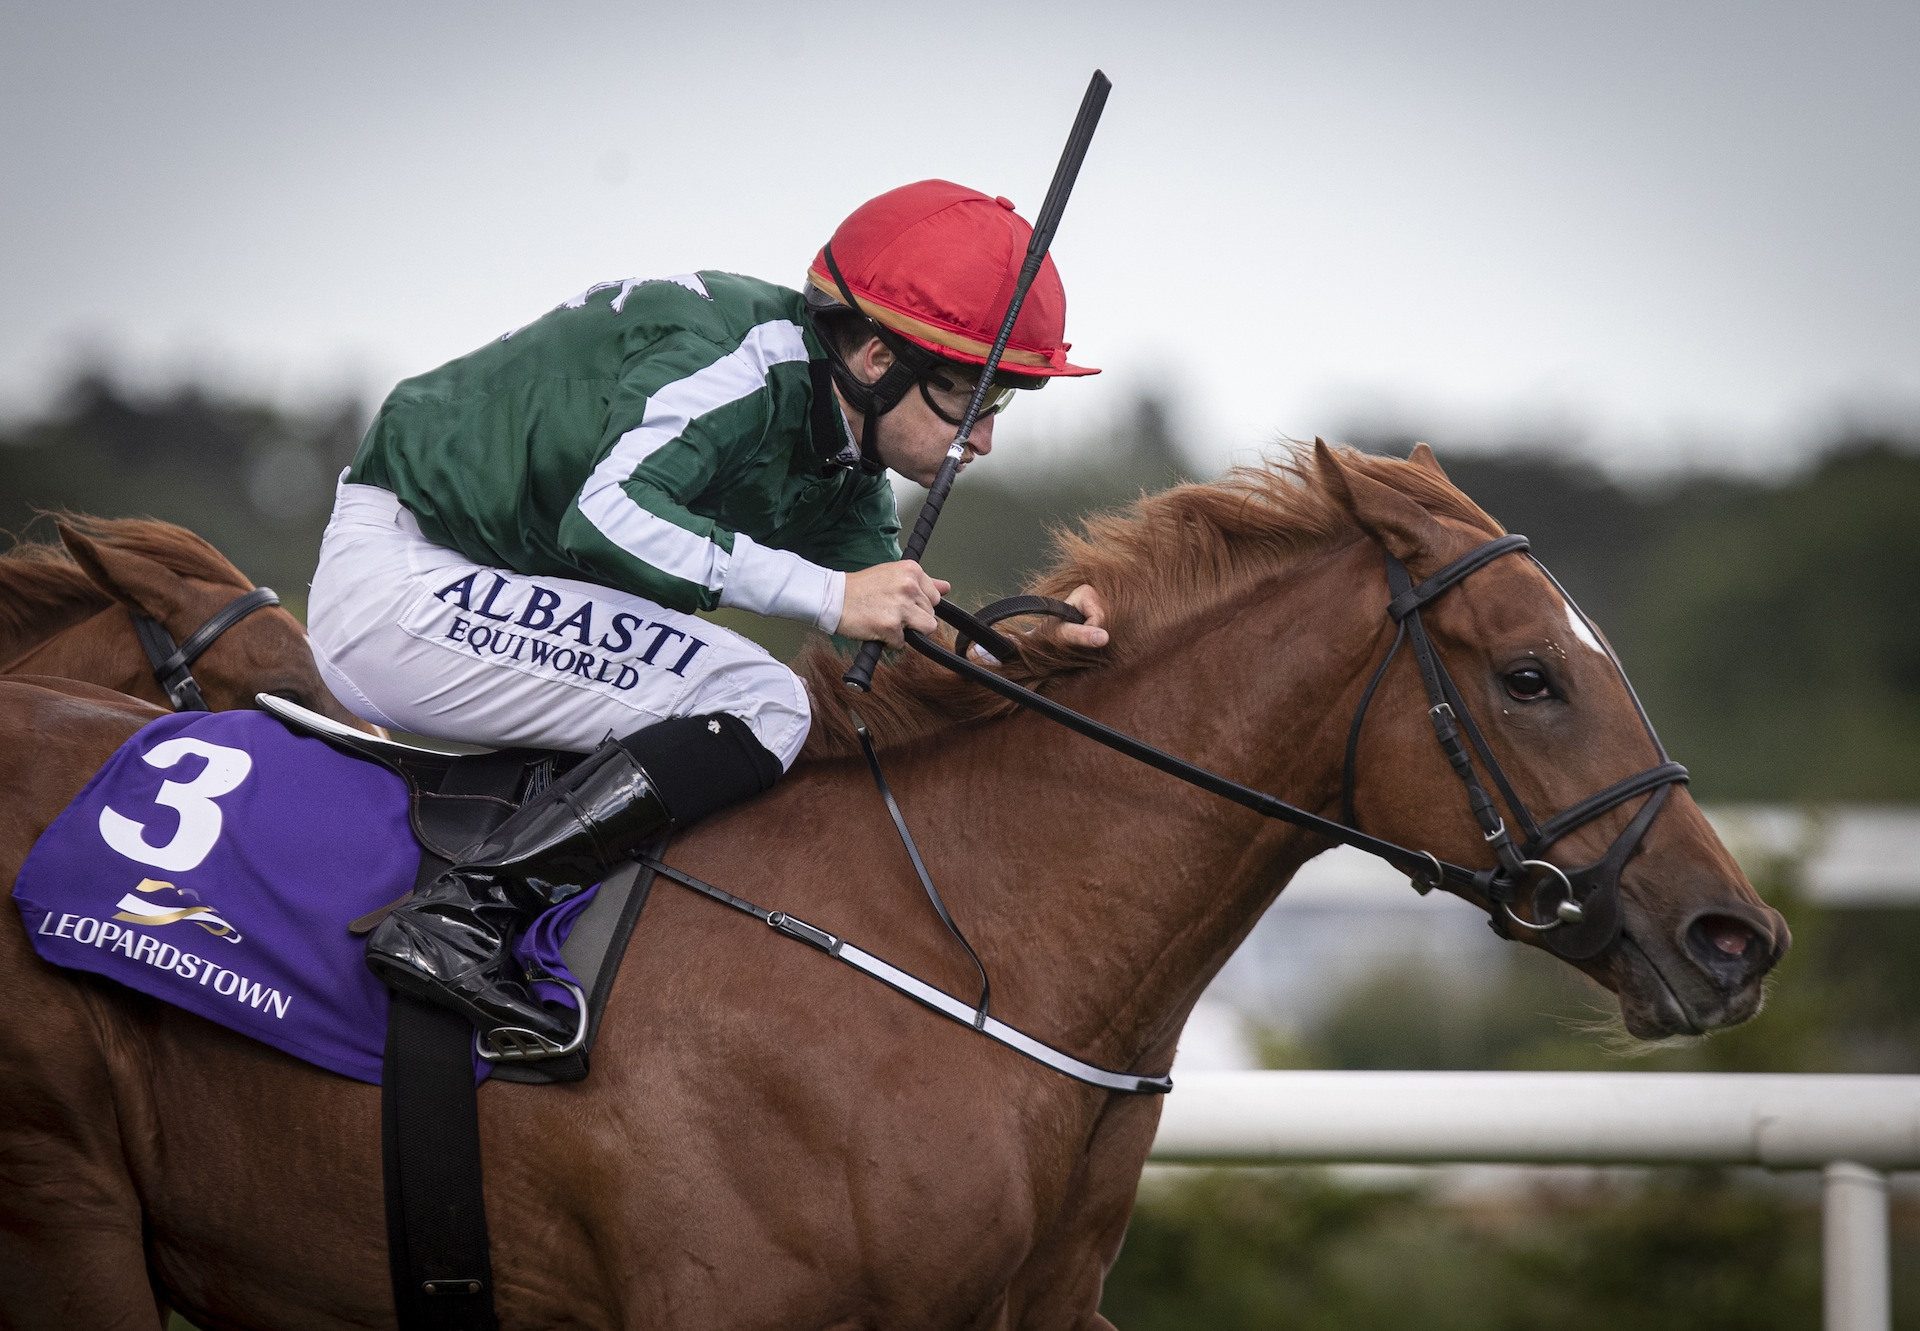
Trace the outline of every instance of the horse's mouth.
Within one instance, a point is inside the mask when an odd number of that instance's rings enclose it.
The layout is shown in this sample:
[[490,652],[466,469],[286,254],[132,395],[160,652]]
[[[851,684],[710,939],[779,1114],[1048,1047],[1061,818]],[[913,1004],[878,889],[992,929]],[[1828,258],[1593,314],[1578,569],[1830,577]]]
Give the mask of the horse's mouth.
[[1683,957],[1659,947],[1647,948],[1629,930],[1621,935],[1614,977],[1622,1019],[1630,1035],[1649,1042],[1679,1036],[1697,1036],[1745,1022],[1759,1011],[1764,993],[1759,977],[1730,992],[1712,983]]

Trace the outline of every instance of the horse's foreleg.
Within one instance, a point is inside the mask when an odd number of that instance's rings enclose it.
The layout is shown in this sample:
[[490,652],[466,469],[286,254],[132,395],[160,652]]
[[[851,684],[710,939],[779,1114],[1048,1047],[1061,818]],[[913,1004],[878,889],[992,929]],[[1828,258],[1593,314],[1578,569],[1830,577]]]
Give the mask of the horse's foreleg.
[[[43,972],[28,975],[27,993],[15,992],[0,1050],[8,1069],[0,1085],[0,1326],[26,1331],[75,1331],[79,1328],[157,1328],[165,1323],[148,1276],[140,1205],[128,1173],[112,1091],[95,1030],[74,987]],[[24,945],[9,937],[1,946],[10,952]]]
[[[160,1327],[164,1318],[148,1278],[141,1207],[128,1169],[127,1106],[116,1093],[108,1053],[110,1023],[94,1010],[87,983],[58,974],[34,956],[16,917],[0,921],[0,1193],[0,1326],[30,1331]],[[58,694],[8,681],[0,699],[0,789],[7,790],[11,818],[0,825],[0,884],[10,887],[33,835],[151,710],[125,699],[100,698],[83,686],[63,688]]]
[[0,1324],[15,1331],[76,1331],[77,1327],[107,1331],[153,1331],[166,1325],[166,1312],[148,1282],[137,1219],[131,1226],[54,1225],[41,1216],[28,1218],[26,1231],[14,1229],[18,1216],[0,1217],[0,1236]]
[[1097,1312],[1105,1275],[1116,1258],[1133,1206],[1141,1170],[1157,1126],[1161,1104],[1156,1096],[1116,1097],[1098,1122],[1055,1219],[1013,1281],[1009,1300],[1015,1326],[1038,1328],[1076,1328],[1085,1331],[1113,1331],[1112,1325]]

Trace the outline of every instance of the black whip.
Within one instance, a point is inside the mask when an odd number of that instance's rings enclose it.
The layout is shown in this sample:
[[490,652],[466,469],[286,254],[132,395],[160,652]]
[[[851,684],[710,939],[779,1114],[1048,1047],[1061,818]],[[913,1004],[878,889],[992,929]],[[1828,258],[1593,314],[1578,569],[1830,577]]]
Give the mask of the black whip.
[[[1090,81],[1043,204],[1035,220],[1032,237],[1007,310],[953,440],[918,515],[902,558],[917,561],[922,557],[947,496],[956,479],[975,424],[1029,288],[1039,272],[1085,156],[1112,83],[1098,69]],[[864,643],[842,682],[857,691],[867,691],[882,651],[882,643]]]

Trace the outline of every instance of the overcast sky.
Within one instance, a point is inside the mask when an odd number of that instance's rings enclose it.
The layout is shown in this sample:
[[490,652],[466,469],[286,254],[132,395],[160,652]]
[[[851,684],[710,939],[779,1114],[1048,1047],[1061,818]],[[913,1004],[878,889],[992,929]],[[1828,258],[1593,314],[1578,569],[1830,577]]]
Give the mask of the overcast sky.
[[80,363],[103,359],[154,385],[196,376],[297,404],[347,390],[368,399],[605,278],[722,267],[792,284],[839,217],[870,195],[915,178],[945,175],[1036,210],[1090,71],[1104,67],[1115,90],[1056,242],[1076,359],[1109,371],[1021,401],[999,442],[1097,429],[1146,387],[1168,387],[1203,467],[1249,457],[1270,440],[1393,425],[1449,446],[1563,436],[1634,469],[1688,462],[1780,466],[1849,423],[1920,423],[1920,4],[1734,3],[961,4],[946,7],[540,3],[0,3],[0,266],[0,415],[39,409]]

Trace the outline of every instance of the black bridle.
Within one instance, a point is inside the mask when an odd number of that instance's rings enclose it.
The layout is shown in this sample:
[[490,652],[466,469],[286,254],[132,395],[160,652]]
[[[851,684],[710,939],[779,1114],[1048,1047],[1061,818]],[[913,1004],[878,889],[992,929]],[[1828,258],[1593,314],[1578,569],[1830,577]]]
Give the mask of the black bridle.
[[[1443,752],[1466,789],[1469,807],[1496,859],[1496,867],[1473,875],[1471,886],[1487,899],[1494,930],[1505,937],[1513,926],[1540,935],[1544,947],[1567,960],[1587,960],[1608,948],[1622,930],[1619,875],[1663,806],[1671,785],[1688,779],[1687,770],[1669,758],[1616,656],[1605,647],[1661,762],[1604,789],[1541,823],[1536,821],[1505,774],[1426,632],[1419,609],[1478,569],[1506,554],[1528,552],[1528,538],[1511,534],[1483,544],[1416,586],[1402,561],[1388,554],[1389,615],[1398,626],[1395,639],[1366,687],[1349,730],[1343,773],[1342,818],[1350,828],[1359,826],[1354,805],[1357,751],[1362,727],[1375,690],[1402,645],[1410,642],[1429,702],[1429,717]],[[1623,803],[1649,793],[1650,797],[1598,861],[1570,872],[1540,857],[1549,846]],[[1474,769],[1475,754],[1494,783],[1525,840],[1518,843]],[[1605,639],[1543,565],[1532,559],[1600,645]],[[1438,861],[1432,879],[1413,879],[1423,891],[1440,884]],[[1526,916],[1513,908],[1525,897]]]
[[188,667],[224,632],[255,611],[281,603],[273,589],[260,586],[235,598],[192,633],[184,644],[177,644],[167,629],[155,619],[143,613],[130,611],[135,631],[150,662],[154,676],[176,711],[211,711]]
[[[1508,938],[1515,926],[1539,936],[1544,947],[1567,960],[1586,960],[1606,950],[1622,932],[1619,875],[1663,806],[1671,784],[1689,779],[1685,767],[1670,761],[1612,649],[1606,648],[1661,762],[1588,797],[1542,823],[1535,821],[1501,769],[1426,633],[1418,610],[1475,571],[1503,555],[1528,550],[1527,537],[1510,535],[1486,542],[1416,586],[1402,562],[1388,555],[1389,615],[1398,625],[1393,644],[1369,681],[1350,727],[1343,777],[1343,822],[1333,821],[1206,770],[1078,713],[910,630],[905,637],[914,650],[1024,707],[1139,761],[1260,813],[1382,858],[1408,877],[1422,894],[1438,886],[1488,902],[1494,931]],[[1352,805],[1359,734],[1374,693],[1402,644],[1410,640],[1429,699],[1429,717],[1450,764],[1464,782],[1470,807],[1497,862],[1492,869],[1473,870],[1371,835],[1358,828]],[[1571,872],[1540,858],[1546,848],[1624,802],[1652,795],[1599,861]],[[1007,661],[1017,651],[985,621],[943,601],[935,607],[939,616]],[[1517,845],[1473,767],[1477,753],[1526,839]],[[1533,560],[1599,644],[1605,640],[1544,566]],[[1513,909],[1523,902],[1527,916]]]

